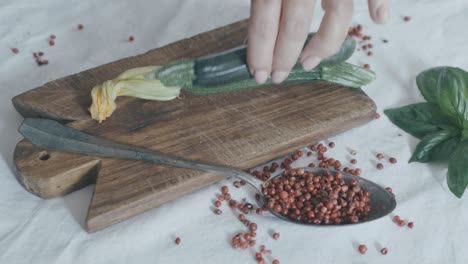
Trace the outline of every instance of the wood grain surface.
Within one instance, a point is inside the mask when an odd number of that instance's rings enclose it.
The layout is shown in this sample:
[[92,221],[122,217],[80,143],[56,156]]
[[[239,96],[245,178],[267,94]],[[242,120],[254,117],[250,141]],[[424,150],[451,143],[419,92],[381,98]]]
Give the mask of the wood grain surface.
[[[321,82],[274,86],[256,90],[251,90],[204,96],[182,95],[181,99],[165,102],[148,101],[131,98],[119,98],[117,102],[119,107],[111,118],[101,124],[91,120],[86,108],[90,105],[90,90],[94,85],[113,78],[129,68],[161,64],[182,58],[196,57],[231,48],[241,44],[246,34],[246,20],[153,50],[145,54],[121,60],[57,80],[15,97],[12,104],[24,117],[46,117],[65,122],[72,127],[97,136],[116,141],[149,148],[195,160],[215,162],[247,169],[261,164],[310,144],[337,134],[372,120],[376,106],[362,91]],[[86,222],[88,231],[93,232],[124,220],[218,181],[224,176],[197,171],[168,167],[145,162],[87,156],[39,149],[23,139],[17,146],[14,155],[18,181],[29,191],[41,197],[48,198],[66,194],[92,183],[96,183]]]

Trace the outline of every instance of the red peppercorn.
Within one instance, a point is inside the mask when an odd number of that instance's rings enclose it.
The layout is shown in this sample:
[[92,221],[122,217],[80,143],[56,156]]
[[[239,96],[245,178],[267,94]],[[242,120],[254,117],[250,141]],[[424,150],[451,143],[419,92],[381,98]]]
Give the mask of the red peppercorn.
[[278,240],[280,238],[280,234],[276,232],[272,235],[272,237],[274,240]]
[[132,42],[135,40],[134,36],[129,36],[129,41]]
[[308,163],[308,167],[312,167],[311,168],[315,167],[315,164],[314,163],[310,163],[309,165]]
[[249,244],[248,243],[247,241],[242,241],[240,244],[241,249],[247,249]]
[[83,24],[79,24],[78,27],[79,30],[83,30],[84,29],[84,25]]
[[392,191],[392,188],[390,187],[386,187],[385,190],[390,193],[394,193]]
[[251,234],[249,233],[245,233],[244,236],[245,241],[246,240],[250,240],[251,238]]
[[350,162],[352,164],[356,164],[357,162],[357,160],[355,159],[351,159]]
[[375,119],[379,119],[380,118],[380,114],[379,113],[375,113],[374,118]]
[[384,167],[382,163],[378,163],[376,167],[378,170],[382,170]]
[[240,215],[239,213],[238,218],[240,221],[244,221],[245,219],[245,215],[241,214]]
[[255,246],[256,242],[256,240],[250,240],[249,243],[250,248],[251,247]]
[[224,201],[225,200],[225,196],[223,195],[219,195],[218,198],[219,201]]
[[379,153],[376,155],[377,159],[382,160],[384,157],[385,156],[381,153]]
[[406,23],[407,22],[411,20],[411,17],[409,16],[404,16],[403,19]]
[[413,222],[409,222],[407,225],[408,227],[412,229],[414,227],[414,223]]
[[175,244],[178,245],[181,243],[181,238],[179,237],[178,236],[175,240]]
[[276,259],[275,258],[272,262],[272,264],[280,264],[280,261]]
[[11,49],[12,53],[17,54],[19,53],[19,49],[17,48],[13,48]]
[[56,36],[53,34],[51,34],[50,37],[50,39],[56,39]]
[[308,156],[306,157],[309,157],[313,154],[310,150],[309,153],[308,151],[306,155]]
[[397,223],[398,225],[398,226],[402,227],[406,225],[405,221],[401,220]]
[[213,214],[220,215],[222,214],[222,210],[218,209],[215,209],[213,212],[215,213]]
[[335,147],[335,143],[333,142],[331,142],[328,144],[330,148],[334,148]]
[[390,163],[393,164],[397,163],[397,159],[393,157],[390,157],[389,160]]
[[392,219],[393,222],[398,223],[400,221],[400,217],[397,215],[395,215]]
[[388,253],[388,249],[385,247],[383,248],[382,248],[380,252],[382,253],[380,254],[386,255]]
[[55,41],[53,40],[49,40],[49,44],[50,46],[54,46],[55,45]]
[[372,56],[373,54],[370,50],[368,53],[367,51],[367,56]]
[[223,194],[227,194],[229,192],[229,188],[226,186],[222,186],[221,189],[221,193]]
[[361,244],[360,246],[359,244],[358,250],[361,254],[365,254],[367,250],[367,249],[366,245]]
[[364,68],[366,69],[370,69],[370,65],[368,64],[364,64]]
[[219,208],[219,207],[223,206],[222,205],[221,201],[217,200],[214,202],[214,206]]
[[257,224],[255,223],[251,223],[249,226],[250,231],[256,231],[257,229]]

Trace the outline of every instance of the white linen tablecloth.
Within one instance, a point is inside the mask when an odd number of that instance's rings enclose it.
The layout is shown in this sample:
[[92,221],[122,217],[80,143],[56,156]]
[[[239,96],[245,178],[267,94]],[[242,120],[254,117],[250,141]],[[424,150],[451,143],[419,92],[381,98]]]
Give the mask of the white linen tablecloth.
[[[218,187],[231,181],[224,181],[97,233],[87,234],[82,228],[93,187],[88,187],[62,198],[43,200],[25,191],[15,180],[12,156],[15,144],[22,138],[16,131],[22,119],[12,106],[11,97],[55,79],[122,58],[143,53],[150,49],[249,17],[249,0],[167,0],[163,1],[131,0],[96,1],[32,0],[1,0],[0,5],[0,154],[0,264],[45,263],[255,263],[254,254],[249,251],[232,250],[229,238],[244,227],[229,210],[225,208],[223,216],[215,216],[209,208]],[[414,221],[415,229],[399,228],[387,217],[368,224],[349,227],[319,228],[291,224],[255,216],[250,218],[259,224],[257,245],[264,244],[273,250],[273,256],[283,263],[468,263],[468,193],[461,199],[454,198],[446,186],[446,165],[406,164],[418,141],[396,128],[382,113],[382,118],[333,138],[337,146],[330,151],[336,159],[349,160],[348,148],[357,149],[358,165],[364,170],[364,176],[384,186],[391,186],[396,194],[398,206],[395,212],[405,219]],[[368,57],[358,51],[350,61],[359,64],[369,63],[378,76],[376,81],[363,89],[376,103],[379,110],[424,101],[415,85],[415,76],[423,70],[436,66],[449,65],[468,69],[468,0],[414,0],[410,1],[392,1],[392,20],[385,26],[371,24],[365,1],[356,4],[354,23],[362,23],[374,40],[374,56]],[[399,162],[381,171],[375,169],[375,152],[380,152],[397,157]],[[43,50],[50,61],[48,66],[38,67],[32,57],[32,52]],[[233,197],[254,199],[252,193],[244,188],[233,190]],[[312,29],[316,29],[323,13],[318,6]],[[356,244],[367,244],[368,254],[362,255],[357,252]],[[56,45],[49,48],[47,39],[51,33],[57,36]],[[272,230],[282,233],[279,241],[272,240],[268,233]],[[384,256],[379,253],[381,245],[389,248],[389,254]],[[183,238],[180,246],[175,246],[173,241],[176,236]],[[80,22],[86,27],[81,33],[75,29]],[[15,46],[21,52],[15,56],[9,50]],[[127,42],[129,35],[135,35],[135,43]],[[411,22],[404,22],[402,17],[407,15],[412,17]],[[380,41],[384,38],[390,40],[386,45]]]

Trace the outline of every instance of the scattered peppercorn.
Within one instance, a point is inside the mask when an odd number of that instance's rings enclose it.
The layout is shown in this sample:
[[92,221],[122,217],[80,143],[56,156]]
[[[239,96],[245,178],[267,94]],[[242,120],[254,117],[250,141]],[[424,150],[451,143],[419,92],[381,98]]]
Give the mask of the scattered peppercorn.
[[384,157],[385,156],[381,153],[379,153],[376,155],[377,159],[382,160]]
[[382,170],[384,167],[382,163],[378,163],[376,166],[376,167],[378,170]]
[[357,162],[357,160],[355,159],[351,159],[350,162],[352,164],[356,164]]
[[383,248],[382,248],[380,252],[381,252],[382,255],[386,255],[388,253],[388,249],[385,247]]
[[387,43],[390,42],[386,39],[383,39],[382,41],[383,43]]
[[221,189],[222,194],[227,194],[229,192],[229,188],[226,186],[222,186]]
[[215,209],[213,212],[215,213],[213,214],[220,215],[222,214],[222,210],[218,209]]
[[49,39],[49,44],[50,46],[54,46],[55,44],[55,42],[52,38],[50,41]]
[[334,148],[335,147],[335,143],[333,142],[331,142],[328,144],[330,148]]
[[397,159],[393,157],[390,157],[389,160],[390,163],[393,164],[397,163]]
[[13,48],[11,49],[12,53],[17,54],[19,53],[19,49],[17,48]]
[[370,69],[370,65],[368,64],[364,64],[364,68],[366,69]]
[[178,236],[175,240],[175,244],[178,245],[181,243],[181,238],[179,237]]
[[274,240],[278,240],[280,238],[280,234],[276,232],[272,235],[272,237]]
[[397,215],[395,215],[392,219],[393,222],[398,223],[400,221],[400,217]]
[[404,16],[403,19],[405,22],[409,22],[411,19],[411,17],[409,16]]
[[219,207],[223,206],[222,205],[221,201],[217,200],[214,202],[214,206],[219,208]]
[[372,56],[374,54],[370,51],[368,51],[367,54],[367,56]]
[[56,40],[56,36],[53,34],[51,34],[50,37],[50,39],[54,40],[55,38]]
[[129,41],[132,42],[135,40],[134,36],[129,36]]
[[84,29],[84,25],[83,24],[79,24],[78,27],[79,30],[83,30]]
[[358,250],[361,254],[365,254],[367,250],[367,249],[366,245],[361,244],[360,246],[359,244]]
[[275,258],[272,262],[272,264],[280,264],[280,261],[276,259]]
[[375,113],[374,118],[375,119],[379,119],[380,118],[380,114],[379,113]]
[[394,193],[392,191],[392,188],[390,187],[386,187],[385,190],[390,193]]
[[250,231],[256,231],[257,229],[257,224],[255,223],[251,223],[249,226]]
[[401,220],[399,221],[398,221],[397,225],[398,223],[398,226],[402,227],[406,225],[405,221]]
[[413,222],[409,222],[407,225],[408,227],[412,229],[414,227],[414,223]]

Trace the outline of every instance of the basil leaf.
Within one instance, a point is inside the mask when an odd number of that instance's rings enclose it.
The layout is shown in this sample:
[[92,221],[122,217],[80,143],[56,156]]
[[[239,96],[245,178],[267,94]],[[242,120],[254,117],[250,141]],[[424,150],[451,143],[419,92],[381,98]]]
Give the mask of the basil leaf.
[[446,115],[441,112],[437,105],[430,103],[418,103],[398,108],[385,110],[384,112],[391,121],[397,126],[406,132],[420,139],[429,134],[440,130],[443,128],[452,128],[451,124]]
[[426,70],[422,72],[417,76],[416,81],[418,87],[420,91],[423,96],[428,102],[438,104],[438,102],[437,81],[441,71],[442,71],[446,68],[444,67],[437,67]]
[[448,169],[447,182],[448,186],[452,193],[459,198],[463,195],[464,192],[468,185],[468,142],[463,142],[463,144],[458,147],[451,158],[448,165]]
[[461,69],[449,67],[446,67],[440,71],[437,81],[437,92],[440,110],[445,113],[461,128],[468,128],[468,82],[467,73]]
[[459,136],[458,136],[447,139],[434,147],[431,153],[431,157],[432,161],[448,161],[460,142],[460,140]]
[[432,161],[432,155],[434,148],[438,145],[451,138],[459,133],[456,129],[449,130],[441,130],[437,132],[432,133],[424,137],[418,144],[409,162],[417,162],[426,163]]

